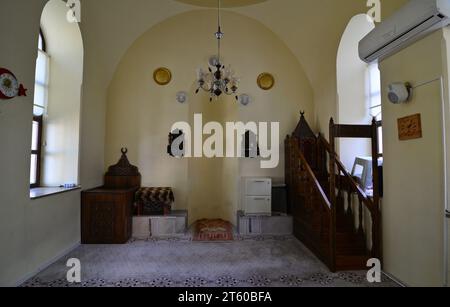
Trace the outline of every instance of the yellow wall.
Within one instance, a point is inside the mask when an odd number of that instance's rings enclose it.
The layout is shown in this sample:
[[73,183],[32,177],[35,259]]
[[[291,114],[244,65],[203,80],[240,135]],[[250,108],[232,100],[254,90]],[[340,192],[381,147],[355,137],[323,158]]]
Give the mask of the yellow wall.
[[[198,8],[175,1],[161,0],[83,0],[83,21],[80,28],[90,31],[83,31],[85,48],[85,75],[84,100],[89,102],[89,110],[83,112],[83,118],[88,119],[86,131],[91,131],[91,135],[84,135],[81,139],[83,147],[95,149],[90,151],[88,155],[81,157],[81,168],[86,170],[82,175],[83,181],[97,184],[101,179],[96,161],[102,158],[103,147],[96,140],[100,139],[105,132],[101,125],[105,119],[100,113],[105,106],[105,91],[121,59],[133,42],[150,28],[170,17]],[[227,8],[231,11],[256,19],[271,30],[284,42],[301,64],[313,88],[316,113],[310,124],[327,135],[329,118],[337,115],[336,56],[341,37],[348,23],[353,16],[368,12],[367,1],[355,0],[268,0],[255,5]],[[382,2],[383,19],[408,0],[391,0]]]
[[[413,100],[407,104],[393,105],[387,99],[386,87],[392,82],[407,81],[414,85],[443,76],[443,31],[438,31],[381,63],[383,99],[384,170],[384,185],[385,193],[382,206],[383,214],[383,230],[385,270],[409,285],[418,286],[441,286],[443,282],[443,236],[444,230],[443,221],[444,203],[443,178],[444,174],[442,134],[441,89],[438,81],[414,90]],[[409,141],[398,141],[397,119],[420,112],[422,118],[423,138]]]
[[32,110],[34,81],[40,18],[45,1],[39,0],[32,1],[26,0],[7,0],[2,2],[2,8],[0,12],[0,35],[7,43],[3,44],[0,53],[0,66],[10,69],[28,89],[28,96],[16,98],[8,102],[0,100],[0,243],[1,247],[0,258],[0,286],[12,286],[36,270],[79,242],[80,238],[79,217],[80,219],[79,205],[80,201],[79,192],[72,192],[43,199],[31,201],[29,197],[29,183]]
[[[64,195],[31,202],[28,197],[29,165],[29,149],[31,141],[32,91],[28,91],[29,97],[15,98],[11,103],[0,101],[0,243],[2,250],[0,257],[0,285],[12,285],[58,255],[79,240],[79,191]],[[82,0],[82,20],[81,27],[85,49],[83,89],[81,115],[80,162],[80,181],[85,189],[101,184],[105,165],[106,104],[108,87],[120,61],[132,43],[150,28],[170,17],[196,8],[175,1],[161,0]],[[336,116],[336,55],[341,35],[352,16],[367,11],[364,0],[303,0],[269,0],[257,5],[230,9],[246,16],[255,18],[275,33],[287,46],[302,66],[313,87],[316,112],[309,115],[317,117],[321,131],[326,133],[329,116]],[[34,82],[34,71],[39,23],[45,0],[2,0],[2,9],[0,13],[0,33],[5,42],[0,50],[1,66],[11,68],[28,88],[32,89]],[[405,0],[383,1],[383,12],[385,16],[401,5]],[[198,30],[206,40],[211,34],[210,23]],[[146,72],[146,86],[151,87],[152,65]],[[166,97],[173,97],[178,86],[172,89],[166,88]],[[203,65],[208,54],[204,54],[195,66]],[[269,94],[278,97],[284,93],[275,89]],[[227,39],[231,40],[235,33],[239,34],[240,30],[233,33],[227,30]],[[184,81],[191,82],[195,71],[191,72]],[[234,65],[241,63],[227,56],[227,60]],[[292,122],[298,115],[296,109],[292,114]],[[236,165],[227,165],[225,174]],[[118,157],[115,149],[115,156],[109,162],[115,162]],[[182,85],[183,90],[190,90],[189,85]],[[139,87],[132,87],[138,91],[146,90]],[[235,189],[223,181],[224,186]],[[190,112],[183,109],[182,114]],[[127,103],[134,103],[127,98]],[[161,140],[160,144],[167,144]]]
[[[307,78],[297,60],[285,45],[269,30],[255,20],[230,12],[223,13],[223,26],[225,33],[222,52],[225,63],[231,64],[241,80],[240,92],[249,94],[254,102],[247,107],[238,106],[233,97],[224,97],[218,102],[210,103],[208,94],[202,92],[195,96],[196,67],[205,67],[209,56],[216,54],[216,43],[213,36],[216,19],[215,10],[202,10],[181,14],[152,28],[134,43],[123,58],[111,83],[108,94],[106,151],[105,168],[117,161],[121,146],[129,147],[129,159],[138,166],[143,176],[143,184],[149,186],[172,186],[176,193],[176,209],[189,209],[191,223],[200,218],[222,218],[233,221],[238,207],[238,180],[241,175],[248,176],[263,175],[280,178],[284,178],[284,160],[283,145],[284,137],[293,131],[298,120],[300,110],[305,110],[311,120],[314,113],[312,91]],[[223,123],[227,121],[270,121],[280,122],[280,163],[277,169],[260,171],[258,160],[202,159],[173,159],[166,154],[167,137],[172,125],[179,121],[193,122],[194,113],[203,113],[203,122],[215,121]],[[160,66],[166,66],[172,70],[173,80],[167,87],[158,86],[153,80],[153,71]],[[272,91],[264,91],[258,88],[256,82],[257,75],[265,71],[271,72],[276,77],[276,85]],[[175,94],[182,89],[189,93],[189,102],[182,106],[175,101]]]

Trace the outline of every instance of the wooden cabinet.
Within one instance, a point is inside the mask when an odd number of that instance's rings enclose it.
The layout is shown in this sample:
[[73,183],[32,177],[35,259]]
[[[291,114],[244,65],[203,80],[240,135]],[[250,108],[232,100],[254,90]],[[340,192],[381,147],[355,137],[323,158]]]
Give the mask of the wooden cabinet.
[[122,190],[113,190],[102,188],[95,189],[82,192],[82,206],[81,210],[82,224],[82,244],[124,244],[131,238],[132,230],[132,216],[134,197],[136,189],[134,188]]
[[81,227],[82,231],[81,235],[83,244],[123,244],[128,242],[132,234],[132,219],[134,208],[135,193],[139,189],[141,182],[141,176],[137,167],[130,164],[126,155],[128,150],[125,148],[121,150],[122,155],[119,161],[116,165],[111,166],[105,176],[105,184],[103,187],[85,191],[82,192],[81,207]]

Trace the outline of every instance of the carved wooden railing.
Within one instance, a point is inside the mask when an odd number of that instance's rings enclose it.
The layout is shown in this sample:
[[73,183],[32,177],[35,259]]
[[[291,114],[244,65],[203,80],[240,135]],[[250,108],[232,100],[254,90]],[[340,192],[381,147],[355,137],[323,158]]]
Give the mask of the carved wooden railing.
[[[341,196],[344,190],[342,183],[345,184],[346,190],[350,199],[352,195],[356,194],[358,198],[359,231],[363,232],[363,210],[364,206],[369,212],[371,217],[371,227],[365,227],[365,232],[371,230],[372,242],[372,246],[370,250],[370,257],[382,260],[381,240],[381,222],[380,199],[380,190],[379,169],[378,160],[379,156],[378,129],[381,125],[381,122],[377,122],[374,117],[371,125],[335,125],[333,119],[330,120],[330,142],[328,147],[326,147],[327,151],[330,156],[329,169],[330,174],[338,174],[338,176],[330,176],[330,191],[338,191],[337,194],[331,192],[331,200],[332,204],[337,204],[338,197]],[[372,154],[372,168],[373,194],[372,198],[367,197],[364,190],[358,185],[340,161],[335,151],[335,138],[365,138],[371,140]],[[326,143],[326,141],[322,136],[321,140]],[[336,178],[342,179],[337,181]]]
[[[317,139],[317,164],[313,170],[300,149],[298,141],[295,137],[287,137],[285,146],[287,155],[286,168],[286,178],[289,189],[289,197],[294,218],[294,231],[296,236],[309,248],[333,271],[349,267],[362,267],[366,258],[377,258],[381,260],[381,218],[379,204],[377,123],[367,126],[351,126],[335,125],[331,119],[330,126],[330,144],[321,134]],[[374,194],[372,198],[368,197],[363,189],[350,174],[340,160],[334,149],[334,139],[340,137],[371,137],[373,146],[373,182]],[[338,258],[343,249],[338,245],[342,243],[342,230],[338,229],[338,222],[343,216],[347,219],[355,221],[350,224],[357,228],[345,231],[355,232],[350,238],[361,238],[361,240],[355,239],[355,244],[363,245],[362,249],[358,251],[358,257]],[[366,241],[367,234],[371,234],[372,247],[367,246]],[[366,219],[364,212],[369,212],[370,220]],[[349,243],[353,243],[351,239]]]
[[[358,221],[357,225],[357,232],[364,234],[371,233],[372,246],[368,252],[371,257],[381,259],[381,247],[380,224],[381,220],[380,215],[379,201],[379,197],[370,198],[345,167],[326,139],[320,134],[318,139],[320,145],[322,145],[329,157],[329,163],[334,163],[335,166],[330,173],[335,172],[336,176],[330,176],[330,194],[334,189],[334,200],[331,196],[334,210],[345,210],[346,214],[353,217],[356,215]],[[371,225],[364,225],[364,209],[367,209],[371,218]],[[354,210],[353,199],[356,199],[356,204],[357,210]],[[376,169],[373,173],[377,173]]]
[[332,214],[332,206],[328,199],[326,193],[306,159],[299,149],[298,140],[292,137],[288,137],[286,146],[291,150],[289,154],[290,172],[286,174],[291,180],[291,184],[294,190],[290,190],[290,196],[295,204],[292,208],[296,226],[294,230],[297,237],[310,249],[326,264],[331,268],[334,267],[335,242],[334,227],[330,225]]

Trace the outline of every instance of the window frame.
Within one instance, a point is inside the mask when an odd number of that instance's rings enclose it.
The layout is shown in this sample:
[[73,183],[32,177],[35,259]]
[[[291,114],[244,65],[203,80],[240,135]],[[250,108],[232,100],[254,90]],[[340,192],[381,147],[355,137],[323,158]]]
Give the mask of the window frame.
[[[42,28],[40,28],[39,35],[40,38],[42,42],[42,49],[40,49],[41,51],[46,52],[47,52],[47,46],[44,34],[43,33]],[[38,48],[39,50],[39,45]]]
[[[378,62],[372,62],[367,65],[367,70],[368,82],[369,86],[368,93],[369,106],[368,110],[370,116],[376,120],[378,135],[378,143],[379,157],[382,157],[384,152],[383,141],[382,129],[383,121],[382,99],[381,94],[382,96],[381,85],[381,78],[380,81],[380,87],[379,91],[373,91],[372,84],[373,80],[372,79],[372,69],[377,69],[380,74],[379,69]],[[374,97],[380,97],[380,101],[376,104],[372,103]],[[381,111],[377,115],[373,115],[373,110],[378,109]],[[380,131],[378,131],[381,130],[381,134]]]
[[[47,52],[47,45],[45,37],[43,33],[42,28],[40,28],[39,35],[40,39],[42,43],[42,47],[41,49],[38,43],[38,59],[39,57],[39,53],[42,53],[45,57],[48,65],[49,61],[50,61],[50,57],[48,53]],[[49,71],[47,70],[46,73],[47,80],[44,82],[37,82],[35,78],[35,87],[37,83],[37,85],[42,86],[45,90],[47,94],[49,89],[48,78]],[[38,105],[33,102],[33,107],[38,107],[44,110],[44,114],[45,114],[47,101],[46,102],[46,98],[42,105]],[[47,67],[48,70],[48,66],[47,65]]]
[[[41,168],[42,146],[42,142],[43,120],[43,115],[39,116],[33,116],[33,123],[36,122],[38,123],[37,147],[37,149],[35,150],[31,149],[31,152],[30,157],[34,155],[36,155],[37,159],[36,166],[36,174],[35,183],[30,183],[30,187],[31,189],[40,187],[41,185]],[[30,164],[30,168],[31,170],[31,166]]]
[[[35,155],[36,157],[36,173],[35,182],[32,184],[30,179],[30,189],[38,188],[42,186],[41,185],[42,153],[43,127],[43,123],[44,115],[37,116],[33,114],[33,118],[32,123],[37,122],[38,126],[37,137],[37,149],[35,150],[31,149],[30,158]],[[41,26],[39,32],[39,39],[41,44],[38,43],[38,52],[40,51],[47,54],[47,45],[45,37]],[[31,171],[31,163],[30,165],[30,173]]]
[[[373,89],[372,85],[374,81],[373,78],[373,70],[377,70],[376,71],[379,77],[380,75],[380,70],[379,72],[378,62],[372,62],[367,65],[368,83],[369,87],[368,91],[369,107],[369,113],[371,117],[375,117],[377,121],[382,121],[382,115],[381,86],[381,80],[377,80],[381,78],[379,78],[375,81],[379,81],[379,88],[376,90]],[[376,115],[372,115],[374,109],[380,109],[380,113]],[[373,104],[373,99],[376,97],[381,99],[376,103],[378,104]],[[378,117],[380,117],[381,116],[380,120]]]

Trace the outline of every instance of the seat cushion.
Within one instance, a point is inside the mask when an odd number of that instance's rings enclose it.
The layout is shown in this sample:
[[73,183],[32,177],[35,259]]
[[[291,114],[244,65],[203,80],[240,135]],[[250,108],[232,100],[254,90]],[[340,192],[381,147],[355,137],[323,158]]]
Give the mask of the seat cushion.
[[144,187],[139,189],[136,193],[135,199],[137,204],[139,208],[139,214],[147,215],[158,214],[166,214],[170,213],[172,204],[175,200],[174,194],[172,188],[164,187]]

